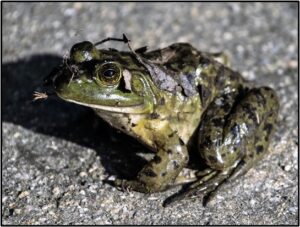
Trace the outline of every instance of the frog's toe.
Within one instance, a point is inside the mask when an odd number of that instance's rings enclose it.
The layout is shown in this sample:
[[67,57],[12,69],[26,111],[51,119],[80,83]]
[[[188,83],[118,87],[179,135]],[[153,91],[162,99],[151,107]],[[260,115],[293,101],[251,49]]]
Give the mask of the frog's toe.
[[144,193],[148,193],[150,192],[147,186],[143,183],[139,181],[131,180],[125,180],[117,179],[113,182],[114,184],[114,186],[119,188],[123,191],[136,191]]
[[[208,204],[215,196],[219,190],[220,186],[227,180],[230,175],[230,171],[221,171],[214,170],[210,171],[207,171],[207,174],[200,179],[195,182],[191,184],[186,188],[168,198],[164,201],[163,206],[166,207],[174,203],[184,199],[192,199],[198,197],[203,197],[203,204],[204,206]],[[203,173],[199,174],[202,175]]]
[[115,187],[119,189],[120,190],[125,191],[126,189],[124,186],[123,180],[119,179],[113,180],[104,179],[106,180],[103,180],[103,183],[105,183]]
[[124,191],[128,190],[129,189],[125,187],[125,182],[124,184],[125,180],[117,179],[116,178],[113,182],[114,186],[117,187],[123,191]]

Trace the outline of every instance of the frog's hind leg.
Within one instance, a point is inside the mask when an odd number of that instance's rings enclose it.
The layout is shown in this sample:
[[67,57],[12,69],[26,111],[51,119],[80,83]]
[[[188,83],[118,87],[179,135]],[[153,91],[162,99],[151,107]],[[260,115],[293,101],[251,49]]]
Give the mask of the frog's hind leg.
[[263,87],[261,88],[255,88],[250,91],[247,95],[245,99],[239,104],[236,110],[238,116],[247,115],[244,117],[253,118],[254,123],[254,113],[257,123],[257,127],[253,126],[253,131],[254,136],[247,138],[245,145],[245,152],[242,159],[232,173],[229,180],[231,181],[245,174],[255,163],[263,158],[267,151],[271,136],[273,135],[275,127],[277,121],[277,117],[279,108],[279,103],[275,93],[273,90],[267,87]]
[[199,135],[199,151],[209,167],[214,170],[190,185],[187,190],[181,192],[167,199],[164,204],[165,206],[175,201],[185,198],[190,198],[201,194],[206,197],[204,203],[209,201],[223,186],[225,182],[229,182],[244,174],[259,160],[263,157],[266,152],[269,142],[270,136],[273,132],[279,105],[275,93],[269,88],[264,87],[250,90],[241,100],[234,103],[234,100],[237,96],[233,94],[217,98],[209,107],[203,119],[204,123],[200,126]]
[[[225,179],[223,183],[218,185],[214,190],[209,193],[204,202],[207,203],[214,198],[218,191],[219,191],[223,188],[225,184],[229,184],[241,176],[248,172],[258,161],[262,159],[267,152],[268,147],[270,140],[270,138],[274,132],[274,127],[276,123],[279,106],[277,98],[273,90],[266,88],[262,88],[254,89],[250,92],[242,103],[240,109],[238,106],[237,111],[248,110],[244,113],[249,113],[252,111],[247,107],[251,107],[250,102],[257,100],[261,100],[263,104],[268,105],[265,108],[265,113],[260,120],[259,118],[259,114],[256,114],[257,121],[259,126],[255,129],[255,134],[252,138],[248,138],[245,142],[245,152],[241,160],[238,161],[236,167],[233,168],[229,176]],[[267,104],[262,100],[269,100]],[[257,97],[262,96],[259,98]],[[261,98],[264,97],[265,99]]]

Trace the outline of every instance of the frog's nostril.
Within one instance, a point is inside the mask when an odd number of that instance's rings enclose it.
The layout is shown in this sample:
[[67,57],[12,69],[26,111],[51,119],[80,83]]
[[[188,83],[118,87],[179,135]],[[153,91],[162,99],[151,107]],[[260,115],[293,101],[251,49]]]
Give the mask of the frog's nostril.
[[43,86],[45,87],[52,86],[54,81],[61,73],[61,67],[55,67],[50,73],[48,76],[43,79]]

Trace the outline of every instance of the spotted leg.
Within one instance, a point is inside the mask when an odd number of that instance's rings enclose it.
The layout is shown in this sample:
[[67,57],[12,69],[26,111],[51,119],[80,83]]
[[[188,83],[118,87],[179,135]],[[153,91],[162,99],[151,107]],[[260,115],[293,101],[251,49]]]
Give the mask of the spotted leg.
[[127,189],[141,192],[146,193],[163,191],[171,185],[172,185],[174,181],[188,161],[188,155],[186,146],[180,138],[166,125],[164,128],[159,131],[154,133],[153,141],[159,149],[154,158],[139,172],[136,180],[121,180],[119,179],[115,180],[114,184],[123,188],[127,188]]
[[[244,174],[259,160],[263,157],[267,150],[270,138],[274,130],[279,106],[277,98],[274,91],[266,87],[252,89],[241,98],[235,94],[228,95],[217,98],[210,106],[203,119],[199,132],[199,151],[202,157],[212,171],[194,183],[191,184],[188,189],[166,200],[164,206],[168,205],[173,202],[185,198],[201,194],[205,196],[208,202],[224,184],[225,182],[229,182]],[[242,100],[234,102],[235,98]]]

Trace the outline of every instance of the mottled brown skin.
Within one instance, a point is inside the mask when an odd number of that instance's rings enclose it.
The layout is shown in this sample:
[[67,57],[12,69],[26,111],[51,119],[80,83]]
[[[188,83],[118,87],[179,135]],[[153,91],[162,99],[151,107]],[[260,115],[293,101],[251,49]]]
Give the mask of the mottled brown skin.
[[[92,107],[97,114],[113,126],[134,137],[151,149],[156,152],[155,156],[139,173],[136,179],[131,181],[118,179],[114,181],[114,185],[137,191],[147,193],[163,191],[174,184],[183,184],[192,182],[187,189],[171,197],[164,202],[165,206],[177,200],[200,194],[206,195],[208,199],[213,196],[220,186],[244,174],[263,157],[267,150],[271,135],[274,131],[279,105],[275,92],[267,87],[253,88],[239,74],[228,67],[229,63],[224,55],[200,52],[189,44],[183,43],[174,44],[164,49],[148,52],[144,48],[128,52],[120,52],[114,49],[100,50],[89,42],[83,42],[73,46],[70,58],[55,71],[47,80],[61,98],[82,105]],[[203,171],[196,172],[196,177],[188,177],[181,173],[188,163],[189,151],[196,144],[200,155],[208,167]]]

